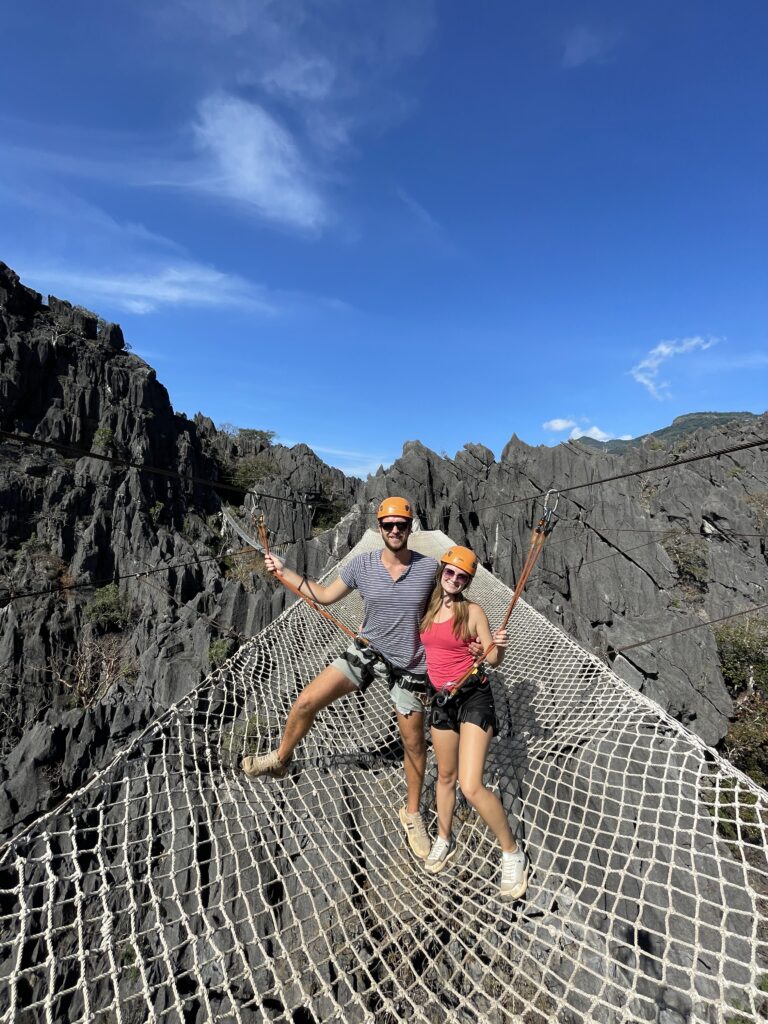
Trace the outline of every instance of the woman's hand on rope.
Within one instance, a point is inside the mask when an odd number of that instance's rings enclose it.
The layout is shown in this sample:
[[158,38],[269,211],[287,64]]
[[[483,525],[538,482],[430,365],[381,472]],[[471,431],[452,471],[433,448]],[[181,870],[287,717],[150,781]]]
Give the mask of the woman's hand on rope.
[[274,575],[281,575],[284,568],[284,563],[285,562],[271,553],[264,556],[264,560],[267,571]]
[[497,648],[502,650],[506,648],[508,641],[507,630],[504,628],[498,628],[492,635],[492,639]]

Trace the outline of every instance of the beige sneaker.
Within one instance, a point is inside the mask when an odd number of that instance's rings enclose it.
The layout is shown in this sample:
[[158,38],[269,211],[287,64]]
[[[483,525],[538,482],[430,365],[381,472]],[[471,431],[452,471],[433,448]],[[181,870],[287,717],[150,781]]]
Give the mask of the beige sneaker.
[[528,858],[519,846],[518,850],[510,854],[502,853],[502,873],[499,888],[499,898],[506,900],[516,900],[521,898],[527,890],[528,880]]
[[438,835],[433,844],[425,863],[425,870],[431,873],[437,873],[441,871],[455,854],[457,849],[455,840],[452,835],[448,841]]
[[420,859],[426,859],[430,851],[430,841],[420,812],[410,813],[404,808],[400,808],[399,813],[400,820],[405,832],[406,838],[413,854]]
[[251,779],[262,777],[282,778],[287,774],[289,765],[281,761],[276,750],[262,756],[247,756],[242,759],[241,766],[244,773]]

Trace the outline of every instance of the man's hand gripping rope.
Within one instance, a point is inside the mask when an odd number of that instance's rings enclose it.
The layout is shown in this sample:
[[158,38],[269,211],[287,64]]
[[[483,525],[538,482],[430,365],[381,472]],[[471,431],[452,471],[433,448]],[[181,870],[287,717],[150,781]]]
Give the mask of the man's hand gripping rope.
[[350,629],[322,607],[312,598],[311,594],[303,594],[302,588],[306,582],[305,577],[299,587],[295,587],[286,580],[282,573],[284,565],[283,561],[270,553],[268,535],[265,520],[263,514],[258,517],[257,526],[260,542],[264,550],[264,559],[267,570],[289,590],[304,601],[317,612],[333,624],[352,639],[356,641],[361,639]]

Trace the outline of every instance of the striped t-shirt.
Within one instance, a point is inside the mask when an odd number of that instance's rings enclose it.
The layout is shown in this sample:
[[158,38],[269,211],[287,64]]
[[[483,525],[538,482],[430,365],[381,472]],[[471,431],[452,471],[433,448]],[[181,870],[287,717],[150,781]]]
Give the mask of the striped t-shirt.
[[340,570],[340,578],[346,586],[359,592],[364,600],[364,617],[361,634],[380,654],[396,667],[420,674],[426,671],[425,653],[419,636],[419,623],[427,601],[435,585],[437,561],[416,552],[411,552],[411,562],[395,582],[381,561],[381,551],[377,550],[356,556]]

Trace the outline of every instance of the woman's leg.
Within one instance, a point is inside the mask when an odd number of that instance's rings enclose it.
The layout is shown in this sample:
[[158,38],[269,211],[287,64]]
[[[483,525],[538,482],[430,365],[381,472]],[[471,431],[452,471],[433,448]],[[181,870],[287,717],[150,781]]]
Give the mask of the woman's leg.
[[436,798],[439,835],[446,840],[450,839],[456,796],[456,786],[458,766],[459,734],[450,730],[432,728],[431,733],[432,742],[437,762],[438,773],[436,791]]
[[505,811],[498,797],[483,785],[483,774],[488,748],[493,735],[492,727],[485,730],[472,723],[466,722],[461,724],[458,754],[458,780],[463,794],[476,810],[494,833],[504,852],[513,852],[517,850],[517,845],[508,823]]

